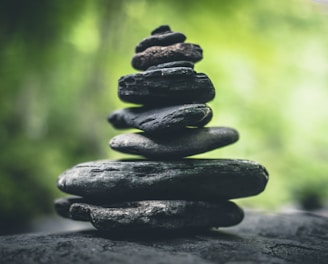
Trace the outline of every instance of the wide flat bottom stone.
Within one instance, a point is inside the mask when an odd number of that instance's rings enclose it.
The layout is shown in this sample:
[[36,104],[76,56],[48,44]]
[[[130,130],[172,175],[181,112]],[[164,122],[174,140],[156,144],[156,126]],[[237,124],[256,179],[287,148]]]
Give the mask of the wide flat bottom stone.
[[90,221],[97,229],[105,231],[124,231],[128,230],[132,231],[167,230],[190,229],[203,229],[213,227],[232,226],[240,223],[244,217],[244,213],[238,206],[231,202],[212,203],[195,201],[171,200],[158,200],[127,202],[116,204],[105,204],[97,205],[86,202],[83,198],[63,198],[55,201],[55,207],[57,211],[61,216],[70,218],[74,220],[86,221]]
[[328,218],[318,216],[308,213],[292,213],[288,214],[276,213],[263,213],[246,211],[245,219],[241,224],[234,227],[208,231],[201,233],[184,232],[144,233],[138,234],[134,233],[106,235],[99,231],[92,230],[77,232],[29,234],[6,236],[0,236],[0,262],[8,264],[37,263],[58,264],[85,263],[102,264],[106,263],[117,264],[178,264],[182,263],[195,264],[224,263],[256,264],[261,263],[294,264],[301,263],[326,264],[328,257]]

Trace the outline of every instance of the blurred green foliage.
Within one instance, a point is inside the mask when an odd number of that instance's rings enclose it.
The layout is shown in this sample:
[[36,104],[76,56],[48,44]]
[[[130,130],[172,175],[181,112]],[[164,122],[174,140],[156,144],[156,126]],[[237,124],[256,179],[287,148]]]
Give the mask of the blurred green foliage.
[[327,1],[295,0],[256,0],[252,1],[232,0],[177,1],[173,0],[94,0],[29,0],[1,0],[0,5],[0,173],[0,227],[5,228],[23,226],[35,215],[52,212],[52,199],[63,195],[56,188],[56,178],[64,170],[80,162],[106,158],[121,158],[125,156],[111,151],[107,145],[108,139],[123,131],[116,131],[105,122],[107,114],[118,108],[127,107],[117,99],[117,81],[120,76],[135,72],[130,65],[136,44],[156,27],[162,24],[169,24],[173,30],[186,33],[188,42],[200,44],[204,51],[204,59],[196,65],[196,71],[207,73],[217,89],[217,97],[209,105],[214,109],[214,117],[209,126],[221,125],[234,127],[240,132],[241,138],[235,145],[197,156],[216,158],[244,158],[258,161],[266,166],[271,176],[267,189],[262,195],[237,201],[245,206],[274,209],[288,203],[301,204],[307,208],[324,205],[328,197],[328,105],[328,10]]

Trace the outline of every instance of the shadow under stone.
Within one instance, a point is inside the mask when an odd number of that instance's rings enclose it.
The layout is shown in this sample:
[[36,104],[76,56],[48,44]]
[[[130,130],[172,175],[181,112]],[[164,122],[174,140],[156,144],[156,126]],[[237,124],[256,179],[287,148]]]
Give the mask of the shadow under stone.
[[193,239],[198,237],[204,237],[212,239],[226,240],[229,241],[240,240],[243,238],[235,234],[223,231],[217,229],[199,228],[186,229],[176,230],[167,230],[155,229],[151,230],[141,229],[129,229],[125,228],[111,231],[91,230],[80,231],[79,233],[93,237],[100,237],[113,240],[132,241],[138,242],[153,241],[171,240],[182,239]]

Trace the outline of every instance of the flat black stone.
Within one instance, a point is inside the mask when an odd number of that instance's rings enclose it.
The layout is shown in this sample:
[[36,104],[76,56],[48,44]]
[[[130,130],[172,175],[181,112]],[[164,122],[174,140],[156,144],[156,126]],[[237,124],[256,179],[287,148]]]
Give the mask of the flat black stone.
[[186,40],[186,36],[184,34],[177,32],[167,32],[165,33],[153,35],[142,40],[136,47],[135,51],[138,53],[138,52],[142,52],[148,48],[154,46],[167,46],[175,44],[184,42]]
[[215,90],[213,85],[209,78],[205,74],[197,73],[190,68],[184,67],[177,67],[173,68],[166,68],[134,74],[124,76],[119,79],[118,90],[118,94],[120,99],[125,102],[148,105],[169,105],[191,103],[205,103],[213,99],[215,95]]
[[187,67],[193,69],[194,67],[194,63],[189,61],[175,61],[173,62],[164,63],[149,67],[148,69],[147,67],[147,71],[160,69],[165,68],[185,67]]
[[232,144],[237,141],[239,136],[237,131],[231,128],[225,127],[207,127],[205,128],[185,128],[180,130],[173,135],[152,135],[144,133],[137,133],[121,134],[116,136],[110,140],[109,145],[114,150],[124,153],[138,155],[146,157],[150,159],[166,159],[181,158],[203,153]]
[[156,46],[150,47],[143,51],[135,54],[132,59],[132,65],[135,69],[140,70],[145,70],[151,66],[174,61],[186,61],[197,62],[202,59],[202,50],[200,46],[195,44],[185,43],[178,43],[171,45],[162,47],[160,46]]
[[79,164],[68,170],[59,176],[57,184],[59,189],[66,193],[104,202],[109,203],[123,201],[148,200],[180,200],[219,201],[251,196],[258,194],[264,190],[269,177],[265,168],[256,162],[244,160],[214,159],[185,159],[177,161],[162,161],[134,160],[112,161],[108,160],[83,163]]
[[54,232],[22,234],[9,236],[0,236],[0,259],[2,263],[9,264],[35,263],[60,264],[78,263],[83,264],[102,264],[106,263],[115,264],[211,264],[215,263],[254,264],[262,263],[279,264],[326,264],[328,257],[328,218],[304,212],[292,213],[267,213],[246,211],[245,218],[240,224],[233,227],[217,229],[200,233],[190,232],[167,231],[163,232],[143,232],[139,234],[128,232],[124,235],[116,235],[94,230],[89,230],[65,232]]
[[[244,215],[242,210],[238,206],[231,202],[212,203],[197,201],[171,200],[151,200],[128,202],[117,204],[107,204],[97,205],[86,203],[82,198],[79,203],[75,197],[72,201],[68,198],[63,198],[55,201],[55,206],[59,214],[64,217],[68,216],[74,220],[89,221],[99,230],[110,231],[142,230],[145,232],[151,230],[170,230],[200,228],[221,227],[232,226],[238,224],[242,221]],[[62,214],[63,210],[66,213]]]
[[135,128],[140,129],[148,133],[169,133],[178,130],[187,126],[194,126],[201,127],[207,124],[212,119],[212,112],[211,108],[204,104],[191,104],[187,105],[182,105],[154,108],[138,107],[121,109],[114,112],[108,117],[108,121],[117,129]]

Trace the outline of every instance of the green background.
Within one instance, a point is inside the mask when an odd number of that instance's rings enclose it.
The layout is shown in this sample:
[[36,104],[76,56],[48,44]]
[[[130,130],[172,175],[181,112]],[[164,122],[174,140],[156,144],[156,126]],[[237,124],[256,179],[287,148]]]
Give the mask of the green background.
[[208,126],[228,126],[238,129],[241,139],[234,145],[197,156],[215,158],[242,158],[255,160],[265,165],[270,173],[270,180],[265,192],[255,197],[238,200],[239,204],[245,207],[269,210],[280,210],[286,207],[313,209],[327,205],[328,195],[328,103],[328,1],[294,0],[255,0],[251,1],[231,0],[180,1],[174,0],[124,0],[120,1],[106,0],[55,0],[1,0],[0,11],[0,232],[23,229],[35,216],[53,213],[53,198],[65,196],[56,189],[56,179],[61,172],[78,163],[91,160],[123,158],[127,156],[110,150],[107,144],[110,138],[122,132],[114,130],[106,121],[107,115],[116,109],[128,106],[117,99],[117,81],[120,76],[136,72],[130,64],[136,44],[159,25],[169,24],[173,31],[183,32],[187,37],[187,42],[199,44],[204,50],[204,59],[195,65],[195,71],[206,73],[211,79],[218,95],[208,104],[213,108],[214,117]]

